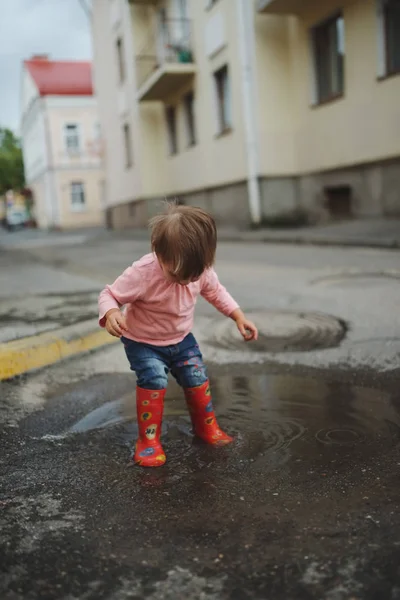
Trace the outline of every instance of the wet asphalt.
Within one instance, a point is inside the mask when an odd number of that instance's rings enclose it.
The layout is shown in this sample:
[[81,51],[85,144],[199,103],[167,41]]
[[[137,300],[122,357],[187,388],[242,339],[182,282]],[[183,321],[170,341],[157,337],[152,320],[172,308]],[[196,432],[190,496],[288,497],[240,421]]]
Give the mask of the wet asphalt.
[[[210,369],[216,408],[222,425],[236,437],[233,446],[213,449],[193,440],[181,391],[171,383],[167,398],[163,440],[169,463],[163,468],[151,471],[131,466],[132,442],[136,435],[133,375],[106,369],[86,377],[59,377],[57,367],[46,376],[35,375],[1,385],[0,594],[1,600],[73,600],[176,599],[226,600],[371,600],[400,600],[400,395],[396,373],[392,377],[338,372],[284,369],[256,365],[250,368],[242,366]],[[115,350],[108,350],[102,359],[105,365]],[[69,372],[80,368],[77,360],[69,364]]]
[[[214,317],[212,309],[199,302],[196,332],[210,369],[214,399],[221,425],[236,437],[234,445],[223,448],[208,448],[192,438],[181,392],[171,383],[167,397],[163,438],[168,460],[166,467],[150,471],[131,466],[130,459],[136,435],[134,381],[118,345],[0,385],[0,600],[247,600],[400,600],[400,372],[398,252],[322,248],[221,244],[217,268],[224,283],[247,311],[257,311],[268,348],[282,351],[263,354],[246,351]],[[93,316],[93,294],[147,249],[145,243],[119,237],[59,246],[35,244],[29,251],[0,252],[0,323],[5,339]]]

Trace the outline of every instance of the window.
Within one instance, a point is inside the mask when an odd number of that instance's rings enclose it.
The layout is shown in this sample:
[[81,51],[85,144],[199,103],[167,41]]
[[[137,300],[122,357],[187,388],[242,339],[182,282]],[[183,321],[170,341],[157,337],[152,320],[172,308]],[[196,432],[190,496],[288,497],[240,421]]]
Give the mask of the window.
[[175,155],[178,151],[177,137],[176,116],[176,106],[168,106],[166,109],[166,120],[168,136],[169,150],[170,155]]
[[218,127],[218,133],[221,134],[229,130],[232,126],[231,109],[231,94],[229,76],[228,67],[225,66],[214,74],[217,107]]
[[79,128],[77,124],[71,124],[66,124],[64,128],[64,132],[65,146],[68,153],[79,153],[80,149],[80,143]]
[[187,138],[189,147],[196,145],[196,130],[195,125],[194,102],[194,92],[189,92],[184,98],[184,106],[186,118]]
[[131,167],[133,162],[132,157],[132,150],[131,137],[130,128],[129,124],[124,124],[123,129],[124,144],[125,152],[125,164],[126,168],[130,168]]
[[119,82],[123,83],[125,79],[125,68],[124,51],[123,42],[122,38],[118,38],[116,43],[117,55],[118,64]]
[[391,75],[396,73],[400,73],[400,0],[383,0],[383,4],[382,8],[383,14],[386,58],[386,75]]
[[344,17],[340,14],[315,27],[312,31],[312,41],[315,67],[316,89],[316,103],[322,103],[336,98],[344,94],[344,66],[345,62],[344,39]]
[[82,182],[72,182],[70,190],[71,196],[71,207],[73,211],[80,211],[85,209],[85,205],[86,203],[84,185]]

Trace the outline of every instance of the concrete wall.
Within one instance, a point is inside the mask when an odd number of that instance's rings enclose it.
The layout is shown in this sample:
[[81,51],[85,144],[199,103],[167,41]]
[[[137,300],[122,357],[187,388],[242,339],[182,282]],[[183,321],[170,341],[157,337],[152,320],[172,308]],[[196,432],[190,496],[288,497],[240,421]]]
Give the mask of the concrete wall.
[[317,218],[329,218],[326,208],[326,197],[324,192],[326,188],[349,186],[352,192],[352,215],[358,217],[372,217],[381,215],[392,216],[400,216],[400,159],[390,161],[375,163],[305,175],[299,178],[299,206]]

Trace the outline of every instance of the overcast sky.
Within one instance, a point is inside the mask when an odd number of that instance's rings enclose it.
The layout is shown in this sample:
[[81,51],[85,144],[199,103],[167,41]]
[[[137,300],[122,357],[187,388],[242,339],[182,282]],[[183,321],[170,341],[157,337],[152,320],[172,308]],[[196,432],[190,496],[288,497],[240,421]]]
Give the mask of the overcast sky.
[[18,131],[19,125],[20,95],[20,78],[22,61],[34,54],[46,53],[55,59],[91,59],[91,40],[89,22],[79,3],[79,0],[0,0],[0,127],[8,127]]

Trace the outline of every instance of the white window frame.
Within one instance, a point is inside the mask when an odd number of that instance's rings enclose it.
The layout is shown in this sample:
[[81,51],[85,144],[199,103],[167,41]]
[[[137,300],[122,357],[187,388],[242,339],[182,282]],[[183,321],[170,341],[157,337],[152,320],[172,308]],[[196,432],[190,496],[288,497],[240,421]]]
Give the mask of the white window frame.
[[[85,185],[83,181],[74,181],[70,183],[70,204],[72,212],[84,212],[87,206],[86,201],[86,194]],[[77,198],[80,198],[77,203]]]
[[[81,153],[81,132],[79,123],[68,122],[64,124],[64,141],[65,147],[67,154],[77,155]],[[69,140],[73,135],[67,130],[72,127],[75,127],[75,133],[73,134],[77,141],[76,147],[71,147],[69,144]]]

